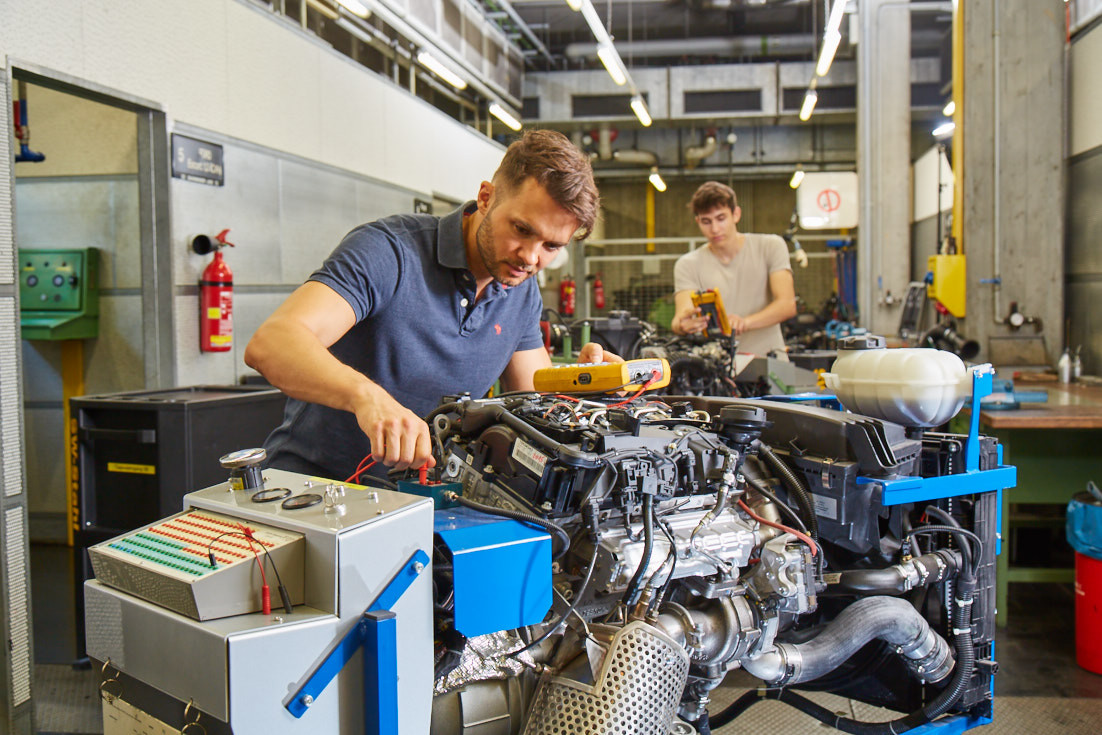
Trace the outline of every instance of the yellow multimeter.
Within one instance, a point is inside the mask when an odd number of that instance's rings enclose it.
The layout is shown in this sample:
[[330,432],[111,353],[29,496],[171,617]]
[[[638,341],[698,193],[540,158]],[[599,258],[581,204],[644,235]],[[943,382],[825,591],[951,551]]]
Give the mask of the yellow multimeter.
[[670,369],[668,361],[663,358],[645,358],[616,363],[600,363],[577,365],[563,365],[537,370],[534,375],[534,387],[536,391],[549,393],[637,391],[646,386],[648,390],[666,387],[670,381]]
[[716,337],[718,332],[724,336],[730,336],[732,331],[718,289],[709,289],[702,291],[694,291],[692,297],[693,305],[701,310],[701,314],[709,317],[709,321],[703,332],[705,337]]

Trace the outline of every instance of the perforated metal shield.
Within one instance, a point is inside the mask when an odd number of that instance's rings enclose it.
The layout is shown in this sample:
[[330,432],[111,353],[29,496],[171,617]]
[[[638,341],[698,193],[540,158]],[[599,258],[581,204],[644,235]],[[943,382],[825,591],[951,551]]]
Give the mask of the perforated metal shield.
[[668,735],[687,679],[689,658],[685,650],[662,632],[645,623],[637,621],[627,625],[615,635],[593,684],[582,684],[574,680],[546,675],[541,681],[524,731],[525,735],[567,735],[599,733],[610,735]]

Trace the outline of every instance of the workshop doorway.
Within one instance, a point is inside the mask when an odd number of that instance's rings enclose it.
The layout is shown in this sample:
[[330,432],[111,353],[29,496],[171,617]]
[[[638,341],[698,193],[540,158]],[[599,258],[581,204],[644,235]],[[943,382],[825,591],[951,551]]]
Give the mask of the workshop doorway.
[[97,313],[95,329],[67,331],[64,324],[27,319],[23,329],[17,324],[22,365],[22,446],[32,597],[35,664],[70,664],[84,660],[82,586],[86,571],[79,513],[79,483],[70,469],[75,448],[67,401],[74,396],[137,390],[171,381],[173,354],[171,257],[168,242],[168,153],[165,116],[156,105],[56,73],[13,67],[9,78],[11,97],[21,111],[12,167],[14,218],[15,278],[23,314],[27,307],[58,296],[27,288],[22,275],[62,269],[79,284],[83,278],[93,287],[81,299],[81,313]]

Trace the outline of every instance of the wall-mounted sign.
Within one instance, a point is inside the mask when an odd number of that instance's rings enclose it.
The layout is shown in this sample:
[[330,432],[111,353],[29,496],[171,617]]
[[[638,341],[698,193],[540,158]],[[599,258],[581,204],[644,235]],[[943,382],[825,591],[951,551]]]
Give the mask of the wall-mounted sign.
[[414,201],[413,212],[416,213],[433,214],[433,206],[432,202],[415,198]]
[[806,174],[797,191],[797,209],[801,227],[808,230],[849,228],[856,227],[858,223],[858,195],[857,174],[853,172],[816,172]]
[[172,173],[173,177],[214,186],[224,185],[223,150],[221,145],[210,143],[174,133],[171,137],[172,159]]

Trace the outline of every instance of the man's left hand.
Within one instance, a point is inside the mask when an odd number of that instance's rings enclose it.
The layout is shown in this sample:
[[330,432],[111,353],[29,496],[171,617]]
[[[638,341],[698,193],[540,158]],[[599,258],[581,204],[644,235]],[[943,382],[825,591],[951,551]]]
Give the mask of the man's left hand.
[[578,359],[578,364],[611,363],[625,362],[623,358],[611,352],[606,350],[599,343],[589,342],[581,348]]

